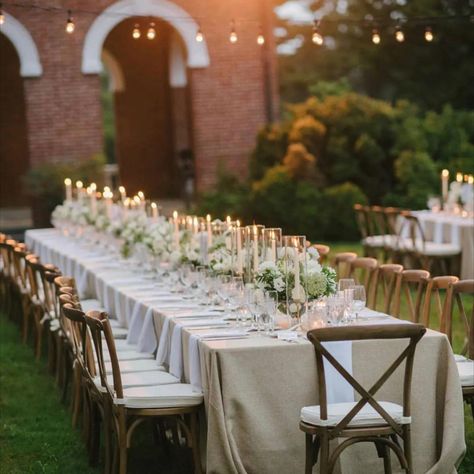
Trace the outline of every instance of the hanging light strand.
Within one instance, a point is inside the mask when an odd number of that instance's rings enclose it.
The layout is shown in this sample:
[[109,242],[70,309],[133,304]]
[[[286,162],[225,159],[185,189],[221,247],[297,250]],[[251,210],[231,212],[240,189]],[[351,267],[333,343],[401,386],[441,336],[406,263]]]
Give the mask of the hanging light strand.
[[148,30],[146,35],[148,40],[154,40],[156,36],[155,24],[154,22],[150,22]]
[[425,28],[424,37],[427,42],[432,42],[434,38],[434,35],[431,27],[429,26],[428,26]]
[[261,46],[263,46],[265,43],[265,37],[263,33],[263,28],[260,24],[260,28],[259,33],[257,37],[257,44]]
[[404,42],[405,38],[405,35],[400,25],[397,25],[396,29],[395,30],[395,37],[396,41],[400,43]]
[[200,25],[198,25],[198,30],[197,30],[195,38],[196,42],[200,43],[203,42],[204,38],[204,36]]
[[0,4],[0,26],[2,26],[5,22],[5,16],[3,10],[3,6],[1,2]]
[[378,29],[374,28],[372,31],[372,38],[371,38],[373,43],[377,45],[381,43],[381,37],[379,32]]
[[140,28],[138,23],[137,22],[134,26],[132,33],[133,40],[134,39],[138,40],[141,36],[141,33]]

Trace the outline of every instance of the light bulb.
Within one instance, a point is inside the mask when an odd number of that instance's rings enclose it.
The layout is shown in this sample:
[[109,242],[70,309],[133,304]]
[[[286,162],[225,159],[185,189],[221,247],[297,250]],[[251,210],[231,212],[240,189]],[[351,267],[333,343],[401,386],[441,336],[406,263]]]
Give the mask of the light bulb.
[[231,25],[231,31],[229,37],[229,41],[234,44],[237,43],[238,39],[238,36],[235,29],[235,22],[236,21],[232,20]]
[[315,21],[313,26],[312,33],[312,42],[317,45],[319,46],[323,45],[324,41],[324,39],[319,30],[319,21]]
[[200,28],[199,28],[196,34],[195,38],[197,42],[203,42],[204,38],[204,36]]
[[379,33],[377,29],[374,29],[372,32],[372,42],[377,45],[380,44],[381,40],[380,34]]
[[150,26],[147,31],[147,37],[150,41],[151,40],[155,39],[156,35],[156,31],[154,27],[156,25],[152,22],[151,24],[150,22]]
[[260,33],[257,38],[257,44],[261,46],[265,44],[265,38],[263,34],[261,33]]
[[138,24],[135,24],[134,28],[132,32],[132,35],[133,39],[139,39],[141,36],[141,32]]
[[2,6],[0,3],[0,26],[4,24],[5,22],[5,16],[3,12]]
[[402,43],[400,42],[404,42],[405,38],[405,36],[401,28],[399,27],[397,27],[395,34],[396,41]]
[[424,35],[426,41],[428,42],[432,42],[434,38],[434,36],[431,27],[426,27]]
[[72,17],[71,12],[72,11],[68,10],[68,18],[67,20],[65,29],[68,34],[72,34],[74,32],[75,28],[75,24]]

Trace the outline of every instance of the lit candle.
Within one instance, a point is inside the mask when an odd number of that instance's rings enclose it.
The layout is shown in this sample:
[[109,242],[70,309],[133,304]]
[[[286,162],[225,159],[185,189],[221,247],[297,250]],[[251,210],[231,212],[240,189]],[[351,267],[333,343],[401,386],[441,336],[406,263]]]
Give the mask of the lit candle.
[[72,181],[69,177],[64,180],[65,188],[66,201],[71,201],[72,199]]
[[126,190],[124,186],[119,186],[119,191],[121,198],[122,203],[125,203],[126,198],[127,198],[126,194]]
[[232,217],[228,216],[226,218],[227,229],[230,229],[231,225],[231,218]]
[[208,243],[208,247],[209,249],[212,245],[212,235],[211,222],[211,218],[210,214],[207,214],[206,218],[207,226]]
[[96,195],[97,187],[95,183],[91,183],[89,187],[90,191],[90,203],[92,215],[95,216],[97,212],[97,206]]
[[83,182],[79,180],[77,181],[76,182],[76,196],[78,200],[82,199]]
[[197,217],[195,216],[193,219],[193,234],[197,234],[199,230],[199,222]]
[[154,202],[151,203],[152,219],[155,221],[157,221],[158,217],[158,208],[156,203]]
[[298,244],[296,239],[295,238],[294,247],[294,281],[295,279],[293,298],[298,301],[299,301],[300,297],[300,264],[299,259]]
[[112,218],[112,199],[113,195],[110,190],[109,188],[108,192],[104,187],[104,191],[103,196],[105,200],[106,210],[107,217],[108,217],[110,221]]
[[174,242],[176,250],[180,249],[179,248],[179,231],[178,216],[178,212],[175,210],[173,213],[174,233]]
[[242,250],[241,233],[240,220],[237,220],[236,230],[237,234],[236,238],[237,250],[237,270],[238,274],[243,274]]
[[257,272],[259,264],[258,259],[258,228],[255,224],[253,227],[254,240],[253,241],[253,263],[254,271]]
[[276,262],[276,243],[275,234],[273,230],[271,233],[271,260],[272,262]]
[[442,197],[443,203],[446,203],[448,199],[448,195],[449,177],[449,172],[447,169],[443,169],[441,174],[442,188]]

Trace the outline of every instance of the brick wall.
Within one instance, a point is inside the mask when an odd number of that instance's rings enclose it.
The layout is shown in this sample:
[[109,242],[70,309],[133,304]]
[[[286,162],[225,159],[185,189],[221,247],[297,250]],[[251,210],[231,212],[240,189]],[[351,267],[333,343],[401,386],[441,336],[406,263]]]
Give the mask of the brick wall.
[[[218,164],[222,162],[227,169],[241,176],[245,175],[249,156],[254,145],[257,131],[267,121],[269,104],[265,94],[266,84],[265,66],[271,83],[270,102],[276,112],[278,100],[275,73],[274,47],[270,34],[272,27],[271,0],[174,0],[193,17],[199,20],[208,45],[211,63],[208,68],[189,70],[190,83],[189,92],[190,101],[191,137],[196,163],[197,184],[200,190],[213,185]],[[86,158],[103,149],[103,139],[99,76],[83,75],[80,69],[84,37],[95,16],[90,14],[74,14],[77,30],[71,35],[64,34],[65,15],[61,13],[42,12],[8,6],[8,11],[25,25],[31,34],[38,48],[44,72],[40,78],[24,80],[30,161],[32,165],[51,160],[73,160]],[[167,163],[160,158],[152,165],[150,159],[138,152],[132,155],[138,164],[143,158],[142,174],[156,173],[158,165],[166,182],[172,182],[175,165]],[[61,5],[73,9],[77,7],[98,11],[114,2],[110,0],[45,0],[45,4]],[[239,40],[236,45],[228,41],[230,18],[235,18]],[[262,48],[256,44],[256,38],[262,22],[268,43]],[[159,131],[155,131],[155,143],[160,142]],[[131,170],[127,168],[126,174],[130,176]],[[132,177],[135,184],[138,177]]]

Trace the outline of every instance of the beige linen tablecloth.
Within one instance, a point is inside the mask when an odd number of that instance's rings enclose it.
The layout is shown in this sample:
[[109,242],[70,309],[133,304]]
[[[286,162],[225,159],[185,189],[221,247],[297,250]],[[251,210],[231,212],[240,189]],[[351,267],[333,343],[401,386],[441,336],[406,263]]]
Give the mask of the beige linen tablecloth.
[[[205,401],[205,415],[202,420],[203,451],[207,459],[206,473],[290,474],[303,472],[304,456],[304,435],[299,429],[299,413],[302,406],[317,404],[316,367],[313,346],[307,340],[291,343],[253,334],[249,339],[199,342],[200,369]],[[151,285],[150,281],[124,266],[118,268],[109,262],[103,252],[99,255],[52,230],[40,230],[27,232],[27,242],[41,257],[44,263],[54,263],[76,278],[85,294],[99,299],[102,305],[138,338],[136,342],[144,347],[156,347],[166,320],[169,328],[168,339],[172,335],[175,322],[173,310],[158,298],[167,289]],[[451,473],[464,452],[464,433],[463,408],[459,378],[449,343],[444,335],[429,330],[418,346],[415,360],[412,403],[414,461],[416,473]],[[352,363],[354,376],[366,385],[377,379],[403,348],[401,341],[359,341],[352,344]],[[349,447],[342,459],[342,473],[383,473],[382,463],[372,444]],[[401,403],[402,372],[396,371],[380,393],[384,400]],[[203,331],[184,327],[181,331],[182,345],[183,379],[190,382],[189,343],[190,335]],[[399,472],[398,460],[392,455],[393,471]]]

